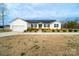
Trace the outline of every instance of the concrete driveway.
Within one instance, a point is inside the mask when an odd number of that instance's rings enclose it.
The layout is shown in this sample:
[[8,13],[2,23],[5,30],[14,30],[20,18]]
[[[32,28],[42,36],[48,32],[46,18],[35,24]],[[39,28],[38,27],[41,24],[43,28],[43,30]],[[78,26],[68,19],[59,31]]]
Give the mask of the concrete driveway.
[[55,33],[51,32],[28,32],[24,33],[18,32],[2,32],[1,34],[0,32],[0,37],[8,36],[15,35],[19,35],[32,34],[37,34],[35,35],[42,34],[46,35],[49,34],[57,34],[55,35],[60,34],[64,35],[63,34],[69,35],[67,34],[74,35],[79,35],[79,33],[73,33],[75,32],[67,33],[63,33],[53,32]]

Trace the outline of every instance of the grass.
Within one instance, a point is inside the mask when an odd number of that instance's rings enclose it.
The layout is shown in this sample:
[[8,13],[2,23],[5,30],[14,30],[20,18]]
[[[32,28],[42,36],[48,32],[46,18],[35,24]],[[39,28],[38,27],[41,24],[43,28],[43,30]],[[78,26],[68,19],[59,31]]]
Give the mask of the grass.
[[28,35],[18,35],[14,36],[0,37],[0,55],[3,56],[1,55],[5,56],[3,55],[7,56],[5,55],[12,56],[20,56],[18,55],[23,56],[27,55],[30,56],[62,56],[60,55],[64,56],[68,55],[66,56],[74,56],[72,55],[76,56],[79,55],[78,51],[79,53],[79,47],[78,49],[79,45],[79,35],[69,35],[63,34],[65,35],[55,34],[48,34],[50,35],[46,34],[47,35],[39,34],[40,35],[32,34],[34,35],[30,34],[26,34]]
[[33,46],[35,49],[39,49],[41,47],[37,44],[40,42],[35,40],[33,44]]
[[73,48],[71,49],[75,49],[77,55],[79,55],[79,38],[77,38],[73,37],[73,38],[68,40],[67,42],[67,46]]
[[0,28],[0,32],[10,32],[12,30],[4,28],[4,31],[3,28]]

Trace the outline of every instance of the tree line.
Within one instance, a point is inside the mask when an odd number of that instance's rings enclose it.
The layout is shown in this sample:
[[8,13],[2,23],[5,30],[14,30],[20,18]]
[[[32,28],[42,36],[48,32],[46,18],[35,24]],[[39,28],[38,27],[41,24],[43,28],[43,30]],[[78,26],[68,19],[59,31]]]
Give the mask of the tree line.
[[76,20],[68,20],[70,21],[66,21],[63,25],[63,28],[72,29],[79,29],[79,22]]

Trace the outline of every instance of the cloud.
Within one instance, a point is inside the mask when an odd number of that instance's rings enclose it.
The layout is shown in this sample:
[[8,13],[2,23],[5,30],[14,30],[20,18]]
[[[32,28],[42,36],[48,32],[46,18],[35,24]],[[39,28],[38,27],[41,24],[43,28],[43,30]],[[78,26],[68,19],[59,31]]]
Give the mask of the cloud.
[[79,4],[53,4],[49,3],[51,4],[47,4],[41,3],[43,4],[37,3],[32,3],[28,4],[30,3],[25,4],[15,3],[17,4],[13,3],[15,4],[7,4],[7,7],[9,11],[9,18],[12,19],[17,17],[28,18],[32,18],[30,19],[35,18],[57,18],[62,17],[75,16],[79,15],[79,7],[78,9]]

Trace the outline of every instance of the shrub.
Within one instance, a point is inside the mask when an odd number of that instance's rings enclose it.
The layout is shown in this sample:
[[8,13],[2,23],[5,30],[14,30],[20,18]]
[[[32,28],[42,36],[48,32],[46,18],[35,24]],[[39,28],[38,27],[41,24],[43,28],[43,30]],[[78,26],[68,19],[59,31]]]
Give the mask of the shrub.
[[24,30],[24,32],[27,32],[27,30]]
[[42,32],[46,32],[46,29],[42,29]]
[[52,32],[55,32],[55,30],[52,30]]
[[42,32],[51,32],[51,29],[47,28],[49,29],[42,29]]
[[66,32],[68,31],[65,29],[61,31]]
[[76,30],[75,28],[74,32],[78,32],[77,28]]
[[71,32],[74,30],[70,29],[67,31]]
[[60,30],[55,30],[58,32],[60,32]]
[[33,29],[34,28],[29,28],[26,30],[31,32]]
[[37,32],[38,30],[37,29],[33,29],[32,31]]
[[35,28],[28,28],[27,31],[31,32],[34,31],[32,32],[37,32],[39,30]]
[[47,29],[46,32],[51,32],[51,30],[49,29]]

